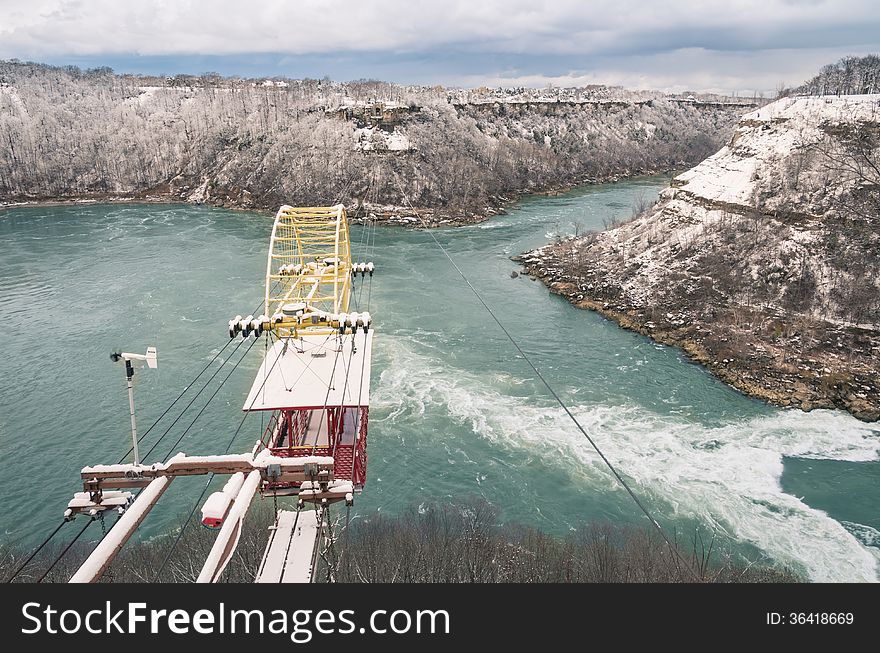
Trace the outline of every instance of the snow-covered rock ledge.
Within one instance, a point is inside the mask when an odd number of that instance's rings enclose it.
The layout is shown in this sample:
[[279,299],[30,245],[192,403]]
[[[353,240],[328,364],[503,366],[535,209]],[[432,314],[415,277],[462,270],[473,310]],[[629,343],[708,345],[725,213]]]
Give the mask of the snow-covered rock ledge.
[[518,257],[528,272],[579,306],[596,310],[621,324],[665,343],[679,346],[723,380],[746,393],[783,406],[844,408],[863,420],[880,418],[880,114],[880,95],[857,96],[784,98],[744,116],[727,145],[696,167],[675,178],[654,207],[612,230],[550,245]]

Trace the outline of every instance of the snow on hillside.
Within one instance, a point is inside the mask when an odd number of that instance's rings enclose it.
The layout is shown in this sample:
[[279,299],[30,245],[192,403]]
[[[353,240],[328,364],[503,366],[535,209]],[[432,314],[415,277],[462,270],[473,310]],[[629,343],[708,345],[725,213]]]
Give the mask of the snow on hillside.
[[578,304],[601,311],[625,325],[667,343],[679,345],[721,377],[744,391],[784,405],[844,407],[866,420],[880,417],[880,104],[880,95],[784,98],[743,116],[726,147],[673,180],[654,207],[607,231],[546,246],[521,257],[529,271]]
[[823,136],[820,125],[830,122],[880,121],[880,95],[854,95],[838,97],[802,97],[782,99],[745,115],[741,120],[729,144],[694,168],[677,177],[664,197],[673,199],[679,189],[705,200],[746,205],[751,205],[760,170],[795,151],[819,142]]
[[391,132],[387,132],[375,127],[368,127],[357,130],[357,140],[356,149],[366,152],[407,152],[415,149],[408,138],[403,132],[396,130]]

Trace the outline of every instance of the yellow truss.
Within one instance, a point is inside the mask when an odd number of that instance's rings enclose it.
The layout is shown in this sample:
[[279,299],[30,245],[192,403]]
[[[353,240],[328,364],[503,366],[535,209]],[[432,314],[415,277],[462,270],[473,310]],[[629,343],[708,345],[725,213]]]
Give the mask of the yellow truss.
[[[291,335],[304,330],[310,333],[330,332],[334,322],[322,316],[347,313],[352,277],[352,266],[347,216],[343,206],[294,208],[286,205],[281,207],[276,215],[271,238],[267,266],[265,293],[266,312],[277,335]],[[272,320],[273,316],[288,313],[293,304],[304,304],[306,317],[286,315],[281,321]]]

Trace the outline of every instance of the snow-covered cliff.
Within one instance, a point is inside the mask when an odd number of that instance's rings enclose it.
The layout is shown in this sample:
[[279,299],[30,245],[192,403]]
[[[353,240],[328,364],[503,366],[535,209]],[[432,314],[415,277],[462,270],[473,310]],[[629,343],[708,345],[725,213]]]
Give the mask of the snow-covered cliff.
[[529,270],[574,301],[606,313],[626,325],[683,348],[725,380],[747,392],[780,404],[845,407],[864,419],[877,419],[880,408],[880,203],[880,95],[784,98],[744,116],[727,145],[697,166],[675,178],[653,208],[608,231],[548,246],[522,258]]

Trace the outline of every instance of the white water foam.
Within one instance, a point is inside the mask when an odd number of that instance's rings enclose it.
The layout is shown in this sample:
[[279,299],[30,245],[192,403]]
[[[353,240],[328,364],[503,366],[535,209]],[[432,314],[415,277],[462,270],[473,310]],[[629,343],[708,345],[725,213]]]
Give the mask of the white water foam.
[[[753,544],[777,561],[805,571],[814,582],[878,581],[878,562],[873,551],[836,520],[781,490],[784,455],[853,461],[878,460],[880,445],[875,430],[847,415],[831,411],[798,412],[784,411],[713,428],[650,412],[634,406],[585,405],[571,407],[581,424],[653,509],[670,518],[692,518],[716,526],[735,539]],[[493,379],[444,366],[441,360],[416,353],[401,340],[384,340],[380,344],[381,354],[391,359],[385,367],[373,401],[389,410],[388,420],[425,413],[426,407],[440,405],[455,419],[468,425],[479,436],[507,450],[541,458],[562,468],[585,487],[606,492],[621,489],[581,434],[559,408],[500,393],[492,388]]]
[[878,554],[880,554],[880,531],[867,525],[857,523],[844,520],[840,523],[861,542],[867,546],[877,549]]

